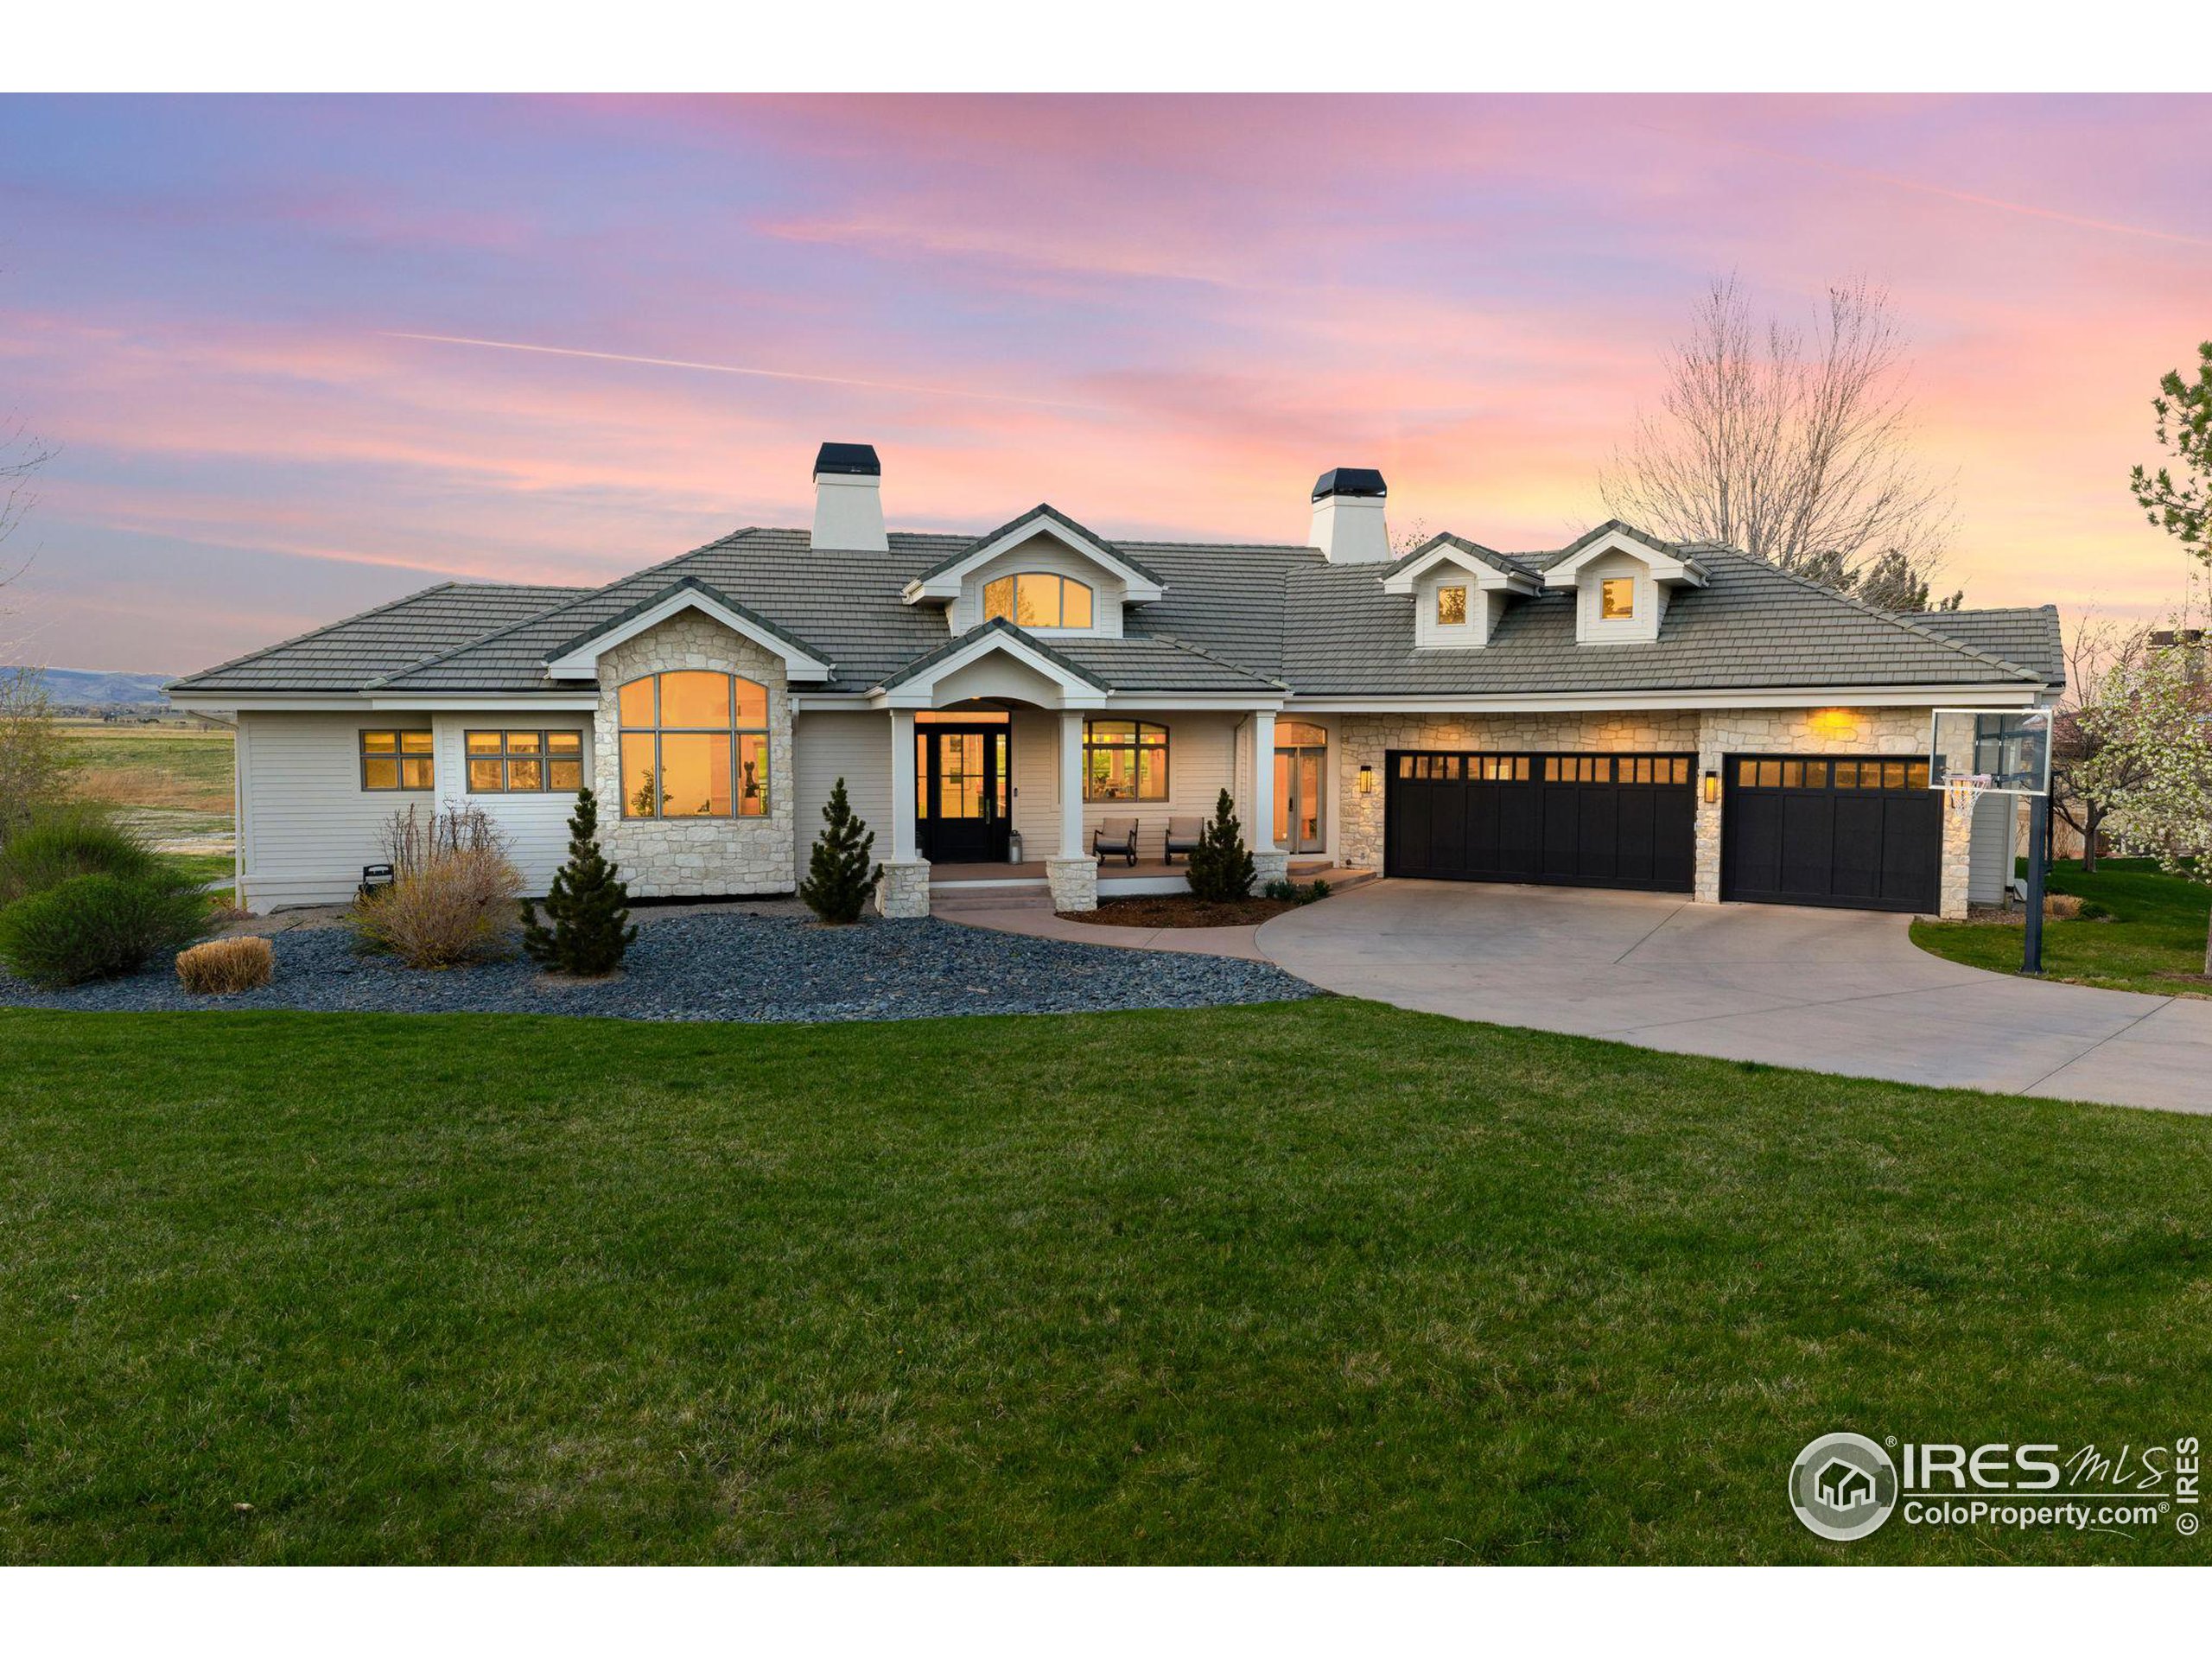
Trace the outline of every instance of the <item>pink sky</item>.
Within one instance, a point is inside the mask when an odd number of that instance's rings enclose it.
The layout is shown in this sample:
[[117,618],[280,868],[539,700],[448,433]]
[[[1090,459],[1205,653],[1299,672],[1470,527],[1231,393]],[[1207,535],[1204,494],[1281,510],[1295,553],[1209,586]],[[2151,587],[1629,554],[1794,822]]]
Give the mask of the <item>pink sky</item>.
[[[2147,398],[2212,327],[2212,99],[2182,98],[1607,99],[0,99],[0,403],[62,448],[9,556],[35,556],[0,635],[53,665],[183,672],[444,578],[601,582],[745,524],[805,524],[812,449],[823,438],[877,443],[893,527],[982,530],[1044,499],[1109,535],[1302,540],[1312,479],[1332,464],[1380,466],[1392,483],[1392,516],[1507,547],[1554,546],[1603,516],[1594,476],[1658,391],[1661,352],[1708,277],[1734,270],[1760,304],[1808,319],[1826,283],[1862,271],[1887,286],[1913,338],[1924,460],[1957,480],[1959,528],[1948,568],[1972,602],[2156,614],[2178,597],[2189,565],[2127,497],[2128,466],[2154,458]],[[607,354],[567,357],[406,337],[504,340]]]

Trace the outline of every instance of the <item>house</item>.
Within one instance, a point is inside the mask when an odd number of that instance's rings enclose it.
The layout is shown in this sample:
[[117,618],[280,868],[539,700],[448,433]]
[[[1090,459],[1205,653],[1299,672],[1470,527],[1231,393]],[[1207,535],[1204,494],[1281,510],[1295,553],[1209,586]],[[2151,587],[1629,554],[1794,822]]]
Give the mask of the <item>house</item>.
[[1091,834],[1106,817],[1135,817],[1144,856],[1157,859],[1169,818],[1205,813],[1229,789],[1265,880],[1300,858],[1408,876],[1647,888],[1728,899],[1964,913],[1974,829],[1928,788],[1931,706],[2015,709],[2050,703],[2062,683],[2057,620],[2050,608],[1905,616],[1878,612],[1726,547],[1674,543],[1614,521],[1549,551],[1505,553],[1449,533],[1394,558],[1380,473],[1338,467],[1316,483],[1303,545],[1131,542],[1041,505],[981,535],[886,533],[878,454],[865,444],[823,445],[810,529],[746,529],[598,588],[446,583],[176,682],[177,709],[237,713],[239,874],[248,900],[263,907],[346,899],[395,808],[469,802],[501,825],[530,883],[542,888],[562,856],[569,796],[588,779],[602,798],[601,836],[639,897],[790,893],[837,777],[877,833],[885,914],[926,914],[932,888],[961,879],[1029,882],[1064,909],[1094,906],[1102,884]]
[[1815,1486],[1820,1497],[1833,1510],[1847,1511],[1872,1503],[1876,1498],[1875,1483],[1871,1474],[1860,1467],[1840,1459],[1833,1459],[1819,1471]]

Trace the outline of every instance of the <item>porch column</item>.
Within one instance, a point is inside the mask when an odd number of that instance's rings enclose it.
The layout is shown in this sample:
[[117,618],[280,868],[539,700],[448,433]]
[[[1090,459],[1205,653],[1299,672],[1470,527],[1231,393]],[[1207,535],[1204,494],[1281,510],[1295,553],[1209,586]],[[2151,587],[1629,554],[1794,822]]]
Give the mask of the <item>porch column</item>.
[[1275,823],[1274,760],[1276,716],[1274,711],[1264,709],[1255,712],[1251,724],[1254,734],[1253,803],[1246,830],[1252,853],[1255,891],[1263,891],[1268,883],[1287,879],[1288,858],[1279,846],[1280,826]]
[[916,773],[915,721],[911,710],[890,710],[891,743],[891,855],[883,861],[883,872],[877,887],[876,903],[879,912],[889,918],[923,918],[929,914],[929,865],[916,851]]
[[1083,824],[1083,771],[1082,756],[1084,715],[1080,710],[1065,709],[1060,712],[1058,742],[1059,844],[1058,855],[1047,860],[1048,880],[1055,910],[1063,912],[1095,910],[1097,904],[1097,865],[1084,841]]

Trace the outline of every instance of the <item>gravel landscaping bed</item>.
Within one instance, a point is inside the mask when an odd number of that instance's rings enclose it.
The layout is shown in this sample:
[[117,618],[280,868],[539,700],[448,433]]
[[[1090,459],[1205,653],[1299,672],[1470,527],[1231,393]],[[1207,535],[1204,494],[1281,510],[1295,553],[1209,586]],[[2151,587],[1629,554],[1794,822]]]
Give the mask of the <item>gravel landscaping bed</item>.
[[275,933],[276,981],[265,988],[223,998],[187,995],[167,961],[137,976],[48,993],[0,971],[0,1005],[75,1010],[254,1009],[566,1014],[643,1020],[795,1022],[919,1018],[942,1015],[1210,1007],[1319,995],[1314,987],[1268,964],[1205,956],[1127,950],[976,930],[935,920],[880,921],[834,930],[790,916],[721,913],[672,917],[642,929],[621,975],[601,982],[572,982],[544,975],[525,957],[436,972],[404,969],[385,957],[359,954],[344,928],[302,928]]

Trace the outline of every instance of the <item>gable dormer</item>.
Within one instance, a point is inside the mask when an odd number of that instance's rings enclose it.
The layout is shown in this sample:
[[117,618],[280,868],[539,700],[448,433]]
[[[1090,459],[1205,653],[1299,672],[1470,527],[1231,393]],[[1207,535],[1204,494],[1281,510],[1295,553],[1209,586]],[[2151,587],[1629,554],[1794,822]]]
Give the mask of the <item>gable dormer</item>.
[[1706,586],[1707,573],[1681,545],[1665,542],[1615,519],[1595,529],[1569,545],[1544,572],[1544,587],[1574,594],[1577,645],[1656,642],[1670,598],[1678,588]]
[[902,597],[907,604],[941,603],[946,610],[949,630],[956,637],[994,619],[1002,619],[1037,635],[1122,637],[1124,606],[1153,602],[1165,591],[1158,577],[1133,558],[1047,505],[1040,505],[928,569],[907,583]]
[[1489,643],[1510,600],[1538,594],[1541,585],[1531,574],[1504,556],[1459,537],[1440,534],[1387,572],[1382,584],[1386,594],[1412,595],[1414,601],[1414,648],[1419,651],[1481,648]]

